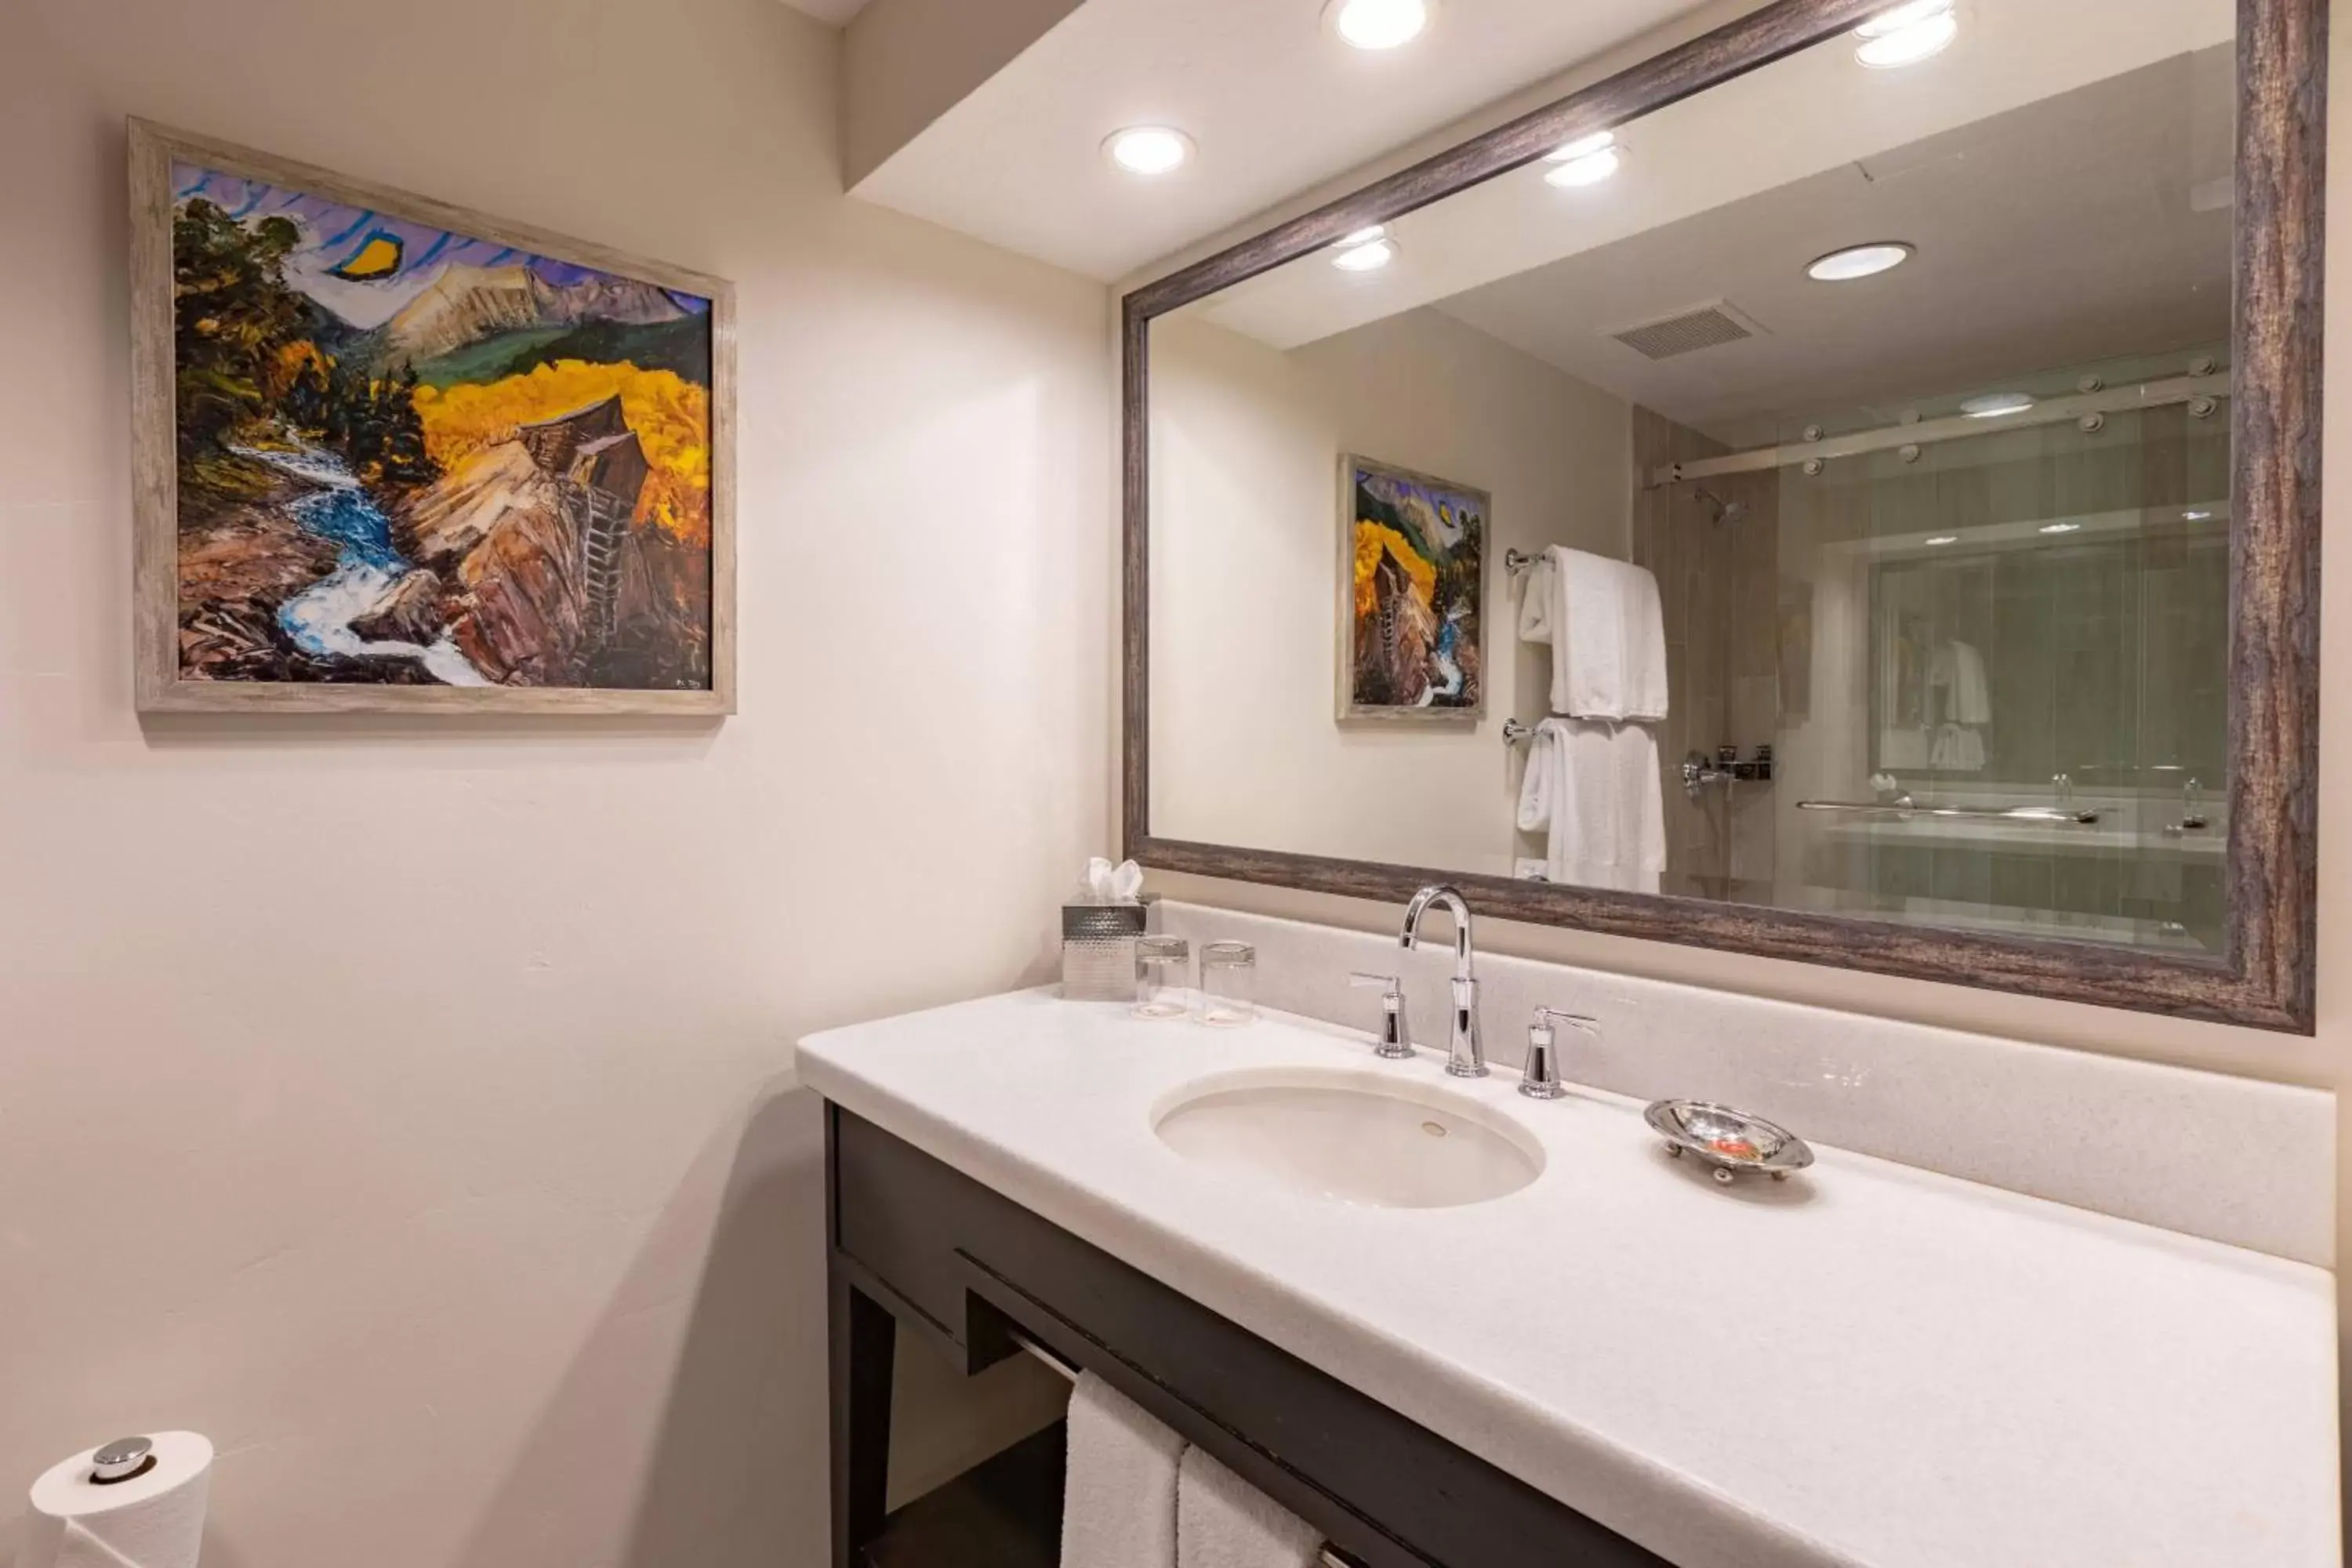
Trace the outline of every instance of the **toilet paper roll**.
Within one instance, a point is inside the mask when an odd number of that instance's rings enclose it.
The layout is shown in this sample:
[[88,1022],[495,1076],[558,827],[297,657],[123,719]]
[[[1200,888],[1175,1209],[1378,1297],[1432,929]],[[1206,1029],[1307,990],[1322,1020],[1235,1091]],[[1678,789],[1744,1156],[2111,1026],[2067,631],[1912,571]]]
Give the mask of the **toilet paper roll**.
[[214,1450],[208,1439],[194,1432],[152,1433],[152,1467],[117,1483],[93,1480],[94,1447],[58,1463],[40,1477],[30,1489],[31,1509],[17,1568],[196,1568]]

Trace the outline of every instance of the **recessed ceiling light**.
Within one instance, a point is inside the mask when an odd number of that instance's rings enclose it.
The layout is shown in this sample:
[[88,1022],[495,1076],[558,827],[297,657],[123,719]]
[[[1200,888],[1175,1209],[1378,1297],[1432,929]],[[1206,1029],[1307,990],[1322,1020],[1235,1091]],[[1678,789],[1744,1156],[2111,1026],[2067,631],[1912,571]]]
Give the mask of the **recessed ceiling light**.
[[1136,126],[1116,132],[1103,143],[1106,154],[1119,167],[1137,175],[1155,176],[1171,172],[1188,162],[1194,149],[1191,138],[1181,131],[1163,126]]
[[1555,163],[1577,161],[1609,149],[1616,144],[1613,132],[1603,131],[1569,142],[1546,155],[1546,161]]
[[2074,522],[2055,522],[2041,526],[2038,531],[2043,534],[2054,535],[2068,534],[2079,531],[2082,525]]
[[2213,512],[2207,510],[2189,510],[2182,513],[2184,521],[2194,522],[2207,521],[2213,517]]
[[1906,0],[1877,14],[1855,27],[1856,35],[1865,39],[1874,39],[1896,34],[1925,22],[1951,14],[1956,0]]
[[1333,266],[1349,272],[1370,272],[1390,265],[1400,252],[1395,241],[1383,237],[1376,237],[1367,242],[1341,247],[1331,258]]
[[1560,188],[1578,188],[1598,184],[1612,177],[1621,169],[1622,159],[1621,152],[1613,147],[1604,147],[1557,164],[1545,177],[1548,184]]
[[1924,542],[1927,546],[1945,546],[1958,542],[1958,536],[1948,534],[1927,538]]
[[1326,12],[1340,38],[1357,48],[1374,51],[1392,49],[1411,41],[1425,29],[1429,17],[1429,0],[1334,0]]
[[1368,244],[1382,238],[1386,233],[1385,225],[1375,224],[1351,232],[1336,243],[1335,248],[1346,248]]
[[1864,41],[1855,53],[1859,63],[1869,68],[1896,68],[1917,64],[1941,52],[1954,41],[1958,30],[1958,17],[1952,13],[1952,0],[1912,0],[1912,4],[1897,6],[1857,28]]
[[1847,247],[1815,259],[1807,268],[1808,276],[1819,281],[1836,282],[1855,280],[1885,272],[1905,263],[1915,254],[1915,247],[1904,242],[1884,241]]
[[1971,398],[1962,403],[1961,411],[1967,417],[1983,419],[2011,416],[2027,411],[2035,406],[2034,398],[2021,393],[2000,393]]

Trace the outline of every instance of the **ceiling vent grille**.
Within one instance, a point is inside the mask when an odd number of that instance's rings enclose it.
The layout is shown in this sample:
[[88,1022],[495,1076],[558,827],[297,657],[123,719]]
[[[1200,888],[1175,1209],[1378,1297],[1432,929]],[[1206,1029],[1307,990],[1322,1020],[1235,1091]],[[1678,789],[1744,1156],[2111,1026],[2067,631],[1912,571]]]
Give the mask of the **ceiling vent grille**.
[[1725,301],[1717,301],[1607,334],[1654,362],[1753,338],[1762,331],[1755,322]]

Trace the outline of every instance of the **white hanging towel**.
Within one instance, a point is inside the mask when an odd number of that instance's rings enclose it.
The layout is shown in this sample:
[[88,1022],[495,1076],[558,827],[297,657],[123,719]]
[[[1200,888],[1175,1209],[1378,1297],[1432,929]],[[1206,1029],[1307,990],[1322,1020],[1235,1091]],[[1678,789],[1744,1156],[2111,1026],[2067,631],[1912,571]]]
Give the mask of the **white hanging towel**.
[[1195,1447],[1182,1452],[1178,1495],[1178,1568],[1314,1568],[1320,1557],[1321,1534]]
[[1522,641],[1537,644],[1551,643],[1557,592],[1557,566],[1549,549],[1536,557],[1523,580],[1518,632]]
[[1531,571],[1522,602],[1520,624],[1522,640],[1551,644],[1551,710],[1575,718],[1654,721],[1666,717],[1669,700],[1662,604],[1655,578],[1644,567],[1555,545]]
[[1969,726],[1983,726],[1991,723],[1989,687],[1982,655],[1969,644],[1952,640],[1937,647],[1931,657],[1928,681],[1929,689],[1942,693],[1940,717],[1945,723]]
[[1663,780],[1655,734],[1644,725],[1553,718],[1539,723],[1531,740],[1517,812],[1521,830],[1547,834],[1547,876],[1555,883],[1646,893],[1658,892],[1666,859]]
[[1938,771],[1979,772],[1986,766],[1987,753],[1980,731],[1975,728],[1956,723],[1946,723],[1937,730],[1928,764]]
[[1179,1463],[1186,1445],[1175,1433],[1088,1372],[1081,1376],[1070,1399],[1061,1568],[1176,1568]]

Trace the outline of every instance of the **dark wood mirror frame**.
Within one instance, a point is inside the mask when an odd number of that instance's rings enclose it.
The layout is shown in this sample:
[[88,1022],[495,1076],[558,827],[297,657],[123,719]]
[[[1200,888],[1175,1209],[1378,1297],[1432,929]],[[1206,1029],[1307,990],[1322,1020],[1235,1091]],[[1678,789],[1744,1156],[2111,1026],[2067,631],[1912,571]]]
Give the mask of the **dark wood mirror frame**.
[[2305,1034],[2315,1027],[2322,355],[2328,0],[2238,0],[2239,128],[2235,282],[2227,950],[2214,961],[1664,896],[1647,896],[1158,837],[1150,831],[1149,328],[1153,318],[1522,164],[1575,139],[1663,107],[1847,31],[1890,0],[1778,0],[1716,30],[1139,289],[1122,300],[1124,616],[1123,800],[1125,852],[1147,867],[1398,902],[1432,879],[1454,882],[1479,914]]

